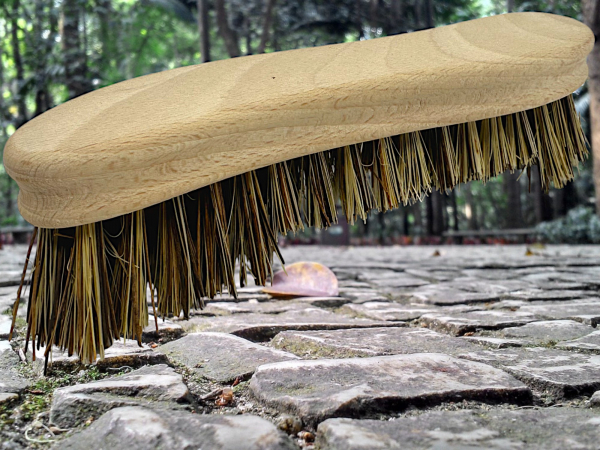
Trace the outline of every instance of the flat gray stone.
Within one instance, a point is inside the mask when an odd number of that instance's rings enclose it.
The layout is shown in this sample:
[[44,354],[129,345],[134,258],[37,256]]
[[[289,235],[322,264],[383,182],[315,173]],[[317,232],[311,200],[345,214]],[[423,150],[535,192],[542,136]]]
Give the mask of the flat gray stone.
[[382,276],[375,273],[374,276],[366,278],[369,282],[379,290],[392,291],[401,288],[413,288],[430,284],[430,281],[427,281],[421,278],[403,275],[393,271],[392,273]]
[[60,427],[66,428],[79,425],[90,417],[96,418],[107,411],[118,407],[135,405],[174,406],[191,401],[191,396],[181,376],[168,366],[162,365],[147,366],[126,374],[88,383],[59,388],[54,391],[50,413],[50,421]]
[[4,314],[0,314],[0,339],[8,339],[12,322],[12,317],[9,316]]
[[206,331],[230,333],[254,342],[262,342],[267,341],[281,331],[292,330],[311,330],[378,327],[383,326],[403,326],[399,321],[395,323],[376,321],[360,318],[352,318],[319,308],[311,307],[303,309],[290,311],[279,314],[239,314],[217,317],[193,317],[188,321],[182,320],[177,322],[188,332],[199,332]]
[[521,306],[519,310],[523,312],[527,312],[547,320],[568,319],[580,322],[596,327],[600,322],[600,299],[594,298],[595,299],[576,300],[561,302],[555,302],[546,304],[539,302],[533,304]]
[[598,427],[600,423],[600,414],[591,410],[563,409],[517,410],[491,410],[435,411],[416,416],[398,418],[391,421],[339,419],[329,419],[319,425],[316,443],[319,449],[323,450],[428,449],[466,449],[497,450],[520,449],[543,450],[586,449],[598,448]]
[[435,311],[432,306],[422,305],[416,306],[411,304],[407,305],[391,302],[366,302],[361,304],[350,303],[345,305],[339,309],[339,312],[354,317],[364,317],[370,319],[381,321],[409,321],[418,319],[421,315]]
[[293,354],[260,345],[239,337],[230,334],[213,332],[201,332],[189,334],[179,340],[168,343],[157,348],[158,351],[166,355],[170,361],[184,365],[197,374],[209,380],[221,383],[228,383],[233,381],[237,378],[248,379],[261,364],[298,359],[298,357]]
[[279,333],[270,343],[275,347],[293,353],[304,358],[341,358],[419,353],[442,353],[454,355],[469,351],[477,351],[478,347],[460,338],[453,337],[424,328],[370,328],[368,329],[354,329],[323,331],[287,331]]
[[217,302],[213,301],[208,303],[204,309],[200,311],[196,311],[194,315],[216,316],[236,314],[247,314],[251,313],[266,314],[279,314],[285,312],[297,310],[303,310],[312,305],[299,302],[296,299],[292,300],[272,300],[268,302],[259,302],[256,300],[252,299],[244,302]]
[[495,330],[510,327],[520,326],[540,319],[536,315],[520,310],[515,311],[505,310],[489,310],[485,310],[451,313],[447,314],[441,313],[432,313],[421,315],[420,322],[436,330],[453,334],[458,336],[463,335],[468,332],[473,332],[481,329],[486,330]]
[[592,355],[538,347],[490,350],[464,354],[460,357],[495,366],[511,374],[534,389],[547,392],[557,398],[569,398],[580,395],[589,395],[600,388],[600,355]]
[[5,342],[4,349],[0,348],[0,393],[11,394],[19,394],[27,388],[31,384],[30,380],[22,376],[18,371],[18,367],[21,363],[17,354],[12,349],[10,345],[7,341],[0,341],[0,343]]
[[353,303],[361,303],[374,301],[379,302],[389,302],[392,300],[376,290],[360,288],[361,289],[353,288],[346,288],[340,287],[339,292],[340,296],[347,298]]
[[[464,277],[462,278],[457,278],[440,286],[451,288],[474,293],[482,293],[498,295],[507,295],[511,293],[525,290],[531,288],[531,283],[521,280],[510,279],[498,280],[481,280],[476,278]],[[509,274],[507,271],[506,273],[507,277]]]
[[561,341],[576,339],[594,332],[594,327],[570,320],[555,320],[553,321],[542,321],[532,322],[519,327],[506,328],[500,331],[499,335],[506,338],[516,338],[520,340],[524,343],[540,345],[541,344],[555,343]]
[[454,305],[480,303],[485,303],[500,300],[502,294],[496,293],[474,292],[468,292],[451,287],[447,287],[442,285],[427,285],[422,288],[400,296],[402,298],[407,298],[412,301],[422,303],[442,306],[449,305]]
[[[139,346],[136,341],[128,340],[126,342],[120,341],[116,341],[112,346],[105,350],[105,355],[104,359],[99,359],[94,363],[100,371],[105,371],[109,368],[118,368],[122,367],[137,368],[147,365],[154,364],[163,364],[167,363],[167,358],[162,354],[154,351],[153,349],[146,345]],[[73,369],[81,365],[79,358],[75,356],[70,357],[65,353],[58,350],[52,350],[51,370],[55,369],[68,370]]]
[[12,347],[9,341],[4,340],[0,340],[0,354],[4,352],[5,351],[12,350]]
[[404,271],[408,274],[413,275],[422,279],[431,280],[437,282],[451,281],[462,276],[462,274],[460,271],[448,270],[433,270],[411,269],[407,269]]
[[223,415],[201,415],[180,411],[169,411],[168,415],[163,412],[141,407],[123,407],[109,411],[87,428],[56,444],[53,449],[69,450],[107,449],[118,450],[179,449],[236,450],[293,450],[298,449],[289,438],[268,421],[259,417],[250,415],[227,416]]
[[180,325],[169,320],[157,319],[158,327],[158,331],[154,317],[155,316],[149,315],[149,324],[143,331],[142,338],[143,342],[167,342],[179,338],[184,334],[184,330]]
[[526,386],[505,372],[484,364],[473,363],[446,355],[434,353],[385,356],[368,358],[332,359],[305,361],[291,361],[260,366],[250,381],[250,390],[259,401],[279,411],[299,416],[309,426],[331,417],[366,415],[374,413],[399,411],[411,406],[422,406],[460,399],[518,403],[531,402],[531,393]]
[[595,331],[583,337],[576,339],[559,343],[555,346],[560,349],[573,350],[588,351],[596,353],[600,353],[600,331]]
[[461,339],[471,342],[479,344],[487,347],[501,349],[499,348],[519,347],[523,345],[522,341],[516,340],[506,339],[487,336],[462,336]]
[[588,298],[590,297],[590,291],[561,290],[530,289],[517,292],[513,292],[509,294],[509,297],[517,300],[534,301],[551,301],[568,300]]
[[14,401],[19,399],[19,395],[15,393],[0,393],[0,405]]
[[590,401],[590,406],[595,407],[600,407],[600,390],[598,391],[597,391],[591,396]]

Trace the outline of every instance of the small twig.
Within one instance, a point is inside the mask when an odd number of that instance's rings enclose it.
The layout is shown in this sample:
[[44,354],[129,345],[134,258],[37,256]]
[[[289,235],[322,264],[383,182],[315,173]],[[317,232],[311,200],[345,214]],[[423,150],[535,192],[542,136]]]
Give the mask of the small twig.
[[130,366],[121,366],[123,367],[113,368],[106,368],[107,371],[113,371],[117,372],[123,370],[129,369],[131,371],[135,370]]
[[47,443],[52,443],[56,441],[52,439],[49,439],[43,440],[29,437],[28,434],[32,429],[30,426],[29,428],[27,428],[24,434],[25,439],[31,442],[46,444]]
[[210,400],[217,398],[220,395],[222,394],[223,390],[222,388],[218,388],[205,395],[199,398],[203,401]]
[[18,351],[18,355],[21,360],[23,363],[27,363],[27,359],[24,352],[22,348],[19,348]]

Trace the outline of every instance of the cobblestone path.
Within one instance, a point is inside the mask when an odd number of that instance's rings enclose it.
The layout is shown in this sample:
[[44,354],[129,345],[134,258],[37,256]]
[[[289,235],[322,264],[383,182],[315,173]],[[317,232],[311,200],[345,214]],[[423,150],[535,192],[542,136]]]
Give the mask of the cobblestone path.
[[23,362],[15,350],[23,341],[25,306],[19,309],[19,334],[12,344],[6,342],[10,321],[7,310],[12,307],[25,248],[9,247],[0,251],[0,359],[0,449],[40,448],[133,450],[154,448],[257,449],[600,449],[600,246],[555,246],[527,249],[523,246],[332,248],[308,246],[283,248],[285,262],[318,261],[332,268],[340,282],[340,297],[274,300],[255,287],[241,288],[239,298],[219,297],[187,320],[160,321],[156,332],[152,316],[143,347],[131,342],[115,344],[100,363],[82,368],[76,359],[54,352],[50,376],[42,377],[40,360]]

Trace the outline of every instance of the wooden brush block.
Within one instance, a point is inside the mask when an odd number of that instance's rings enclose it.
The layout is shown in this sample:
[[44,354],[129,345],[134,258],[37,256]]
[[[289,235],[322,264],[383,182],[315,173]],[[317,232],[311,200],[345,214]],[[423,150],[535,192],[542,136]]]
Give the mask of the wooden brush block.
[[515,13],[484,18],[429,30],[372,40],[244,57],[180,68],[133,79],[95,91],[56,107],[24,125],[8,140],[4,155],[5,168],[20,186],[19,207],[24,218],[38,227],[59,228],[95,222],[138,210],[240,173],[315,152],[407,132],[487,118],[525,110],[562,98],[578,88],[587,79],[586,57],[594,43],[594,36],[586,26],[570,18],[541,13]]

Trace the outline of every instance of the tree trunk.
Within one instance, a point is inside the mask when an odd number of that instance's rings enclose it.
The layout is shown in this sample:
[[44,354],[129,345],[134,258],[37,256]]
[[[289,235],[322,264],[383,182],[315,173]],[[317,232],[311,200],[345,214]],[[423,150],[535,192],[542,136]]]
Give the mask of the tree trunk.
[[379,4],[379,0],[370,0],[369,15],[369,19],[370,25],[372,29],[376,29],[378,27],[379,19],[378,9]]
[[[34,7],[34,33],[36,41],[35,55],[36,55],[34,63],[35,71],[35,108],[34,117],[38,116],[52,107],[53,101],[48,86],[48,82],[46,74],[46,69],[55,39],[56,31],[56,21],[51,6],[48,16],[49,30],[44,30],[46,21],[46,16],[44,12],[44,0],[35,0]],[[44,31],[49,31],[48,36],[44,37]]]
[[505,227],[510,229],[519,228],[523,226],[521,198],[521,191],[519,178],[520,172],[511,173],[508,171],[503,174],[503,186],[505,193],[507,196],[507,201],[506,210],[504,214],[504,223]]
[[450,195],[451,204],[452,208],[453,226],[453,230],[458,231],[459,229],[459,223],[458,212],[456,196],[456,192],[457,191],[453,190]]
[[441,236],[445,229],[444,218],[444,202],[443,195],[438,191],[434,189],[428,198],[431,202],[428,202],[428,234],[435,236]]
[[514,0],[507,0],[506,4],[506,8],[508,13],[513,12],[514,8]]
[[81,38],[79,31],[81,6],[80,0],[63,0],[62,5],[62,34],[61,38],[65,73],[65,82],[69,95],[70,99],[80,96],[92,90],[92,86],[88,76],[88,71],[86,63],[86,55],[82,49]]
[[200,44],[201,62],[203,63],[211,61],[210,52],[210,42],[209,27],[208,4],[208,0],[197,0],[197,7],[198,15],[197,17],[199,33]]
[[18,33],[18,19],[20,16],[20,0],[14,0],[10,18],[11,28],[11,39],[12,53],[15,70],[16,91],[15,95],[17,110],[17,117],[15,121],[15,128],[18,128],[28,121],[25,97],[21,91],[24,84],[24,70],[20,47],[20,43]]
[[590,100],[591,141],[593,161],[593,175],[595,188],[596,208],[596,212],[600,217],[600,38],[600,0],[582,0],[582,10],[585,24],[590,27],[596,37],[596,42],[587,60],[589,71],[588,88]]
[[273,11],[276,1],[277,0],[267,0],[267,3],[264,15],[263,22],[263,27],[262,31],[261,38],[257,51],[260,54],[264,53],[268,42],[273,20]]
[[435,27],[435,16],[434,5],[433,0],[425,0],[425,20],[426,18],[425,24],[426,28],[431,28]]
[[404,5],[402,0],[392,0],[390,7],[390,16],[388,22],[388,35],[394,35],[400,33],[406,29],[405,25],[404,16]]
[[426,216],[426,233],[429,237],[434,235],[434,222],[433,218],[434,214],[433,202],[432,198],[433,192],[426,197],[426,206],[425,210]]
[[415,30],[420,30],[423,26],[423,20],[422,5],[421,0],[414,0],[413,5],[414,18],[415,22],[414,26]]
[[423,222],[421,208],[422,207],[421,202],[416,202],[410,207],[414,218],[414,227],[419,230],[419,233],[423,234]]
[[464,190],[466,203],[465,208],[465,213],[467,220],[467,225],[469,230],[478,230],[479,228],[477,216],[477,207],[474,201],[470,183],[466,183],[463,187]]
[[577,206],[578,202],[578,195],[577,190],[575,184],[571,181],[566,184],[563,188],[554,191],[554,201],[553,206],[554,214],[555,218],[562,217],[566,215],[568,211]]
[[532,167],[531,174],[532,179],[530,180],[531,192],[533,196],[536,223],[552,220],[553,215],[551,205],[551,200],[548,194],[544,193],[542,189],[538,165]]
[[215,7],[217,20],[217,24],[219,33],[223,39],[228,53],[231,58],[238,57],[241,53],[237,33],[229,25],[227,12],[225,6],[225,0],[215,0]]

